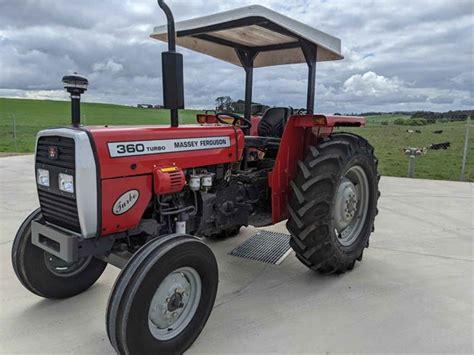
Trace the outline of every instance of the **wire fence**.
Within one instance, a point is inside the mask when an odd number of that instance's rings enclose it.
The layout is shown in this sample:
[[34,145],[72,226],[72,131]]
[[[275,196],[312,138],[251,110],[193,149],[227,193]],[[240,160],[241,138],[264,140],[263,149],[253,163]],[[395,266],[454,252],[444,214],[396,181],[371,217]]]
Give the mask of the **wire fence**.
[[[465,181],[474,181],[474,141],[471,130],[473,124],[470,115],[466,122],[446,123],[443,127],[446,134],[451,128],[456,130],[456,135],[447,135],[431,134],[441,126],[424,126],[419,128],[425,135],[417,134],[419,130],[415,128],[395,126],[391,124],[385,125],[374,124],[368,125],[366,129],[353,129],[353,133],[360,134],[369,140],[375,147],[377,155],[381,164],[380,170],[383,175],[406,177],[438,179]],[[5,113],[0,111],[0,155],[20,153],[30,153],[34,151],[36,133],[42,129],[53,126],[59,126],[53,122],[46,123],[41,119],[31,119],[16,113]],[[455,146],[451,145],[450,151],[446,150],[438,152],[429,150],[428,154],[411,158],[409,153],[406,158],[400,150],[403,144],[410,144],[436,142],[436,140],[454,140]],[[81,114],[82,124],[87,125],[89,120],[86,114]],[[390,128],[400,133],[394,137],[389,136]],[[389,150],[385,143],[388,139],[393,143]],[[429,164],[422,165],[427,161],[432,161]],[[97,124],[93,118],[91,124]],[[449,173],[442,170],[451,169]],[[397,148],[393,146],[400,144]]]
[[466,127],[465,138],[464,140],[463,157],[461,170],[460,181],[464,181],[465,171],[467,159],[468,151],[469,139],[471,124],[471,116],[469,116],[467,120]]

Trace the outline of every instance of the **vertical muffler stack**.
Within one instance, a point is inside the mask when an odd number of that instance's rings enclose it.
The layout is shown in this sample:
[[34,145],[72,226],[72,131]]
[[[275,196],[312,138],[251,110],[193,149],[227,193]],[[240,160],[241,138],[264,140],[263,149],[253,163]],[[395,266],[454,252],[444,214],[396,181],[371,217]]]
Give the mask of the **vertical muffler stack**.
[[86,91],[88,86],[88,82],[87,78],[76,73],[64,76],[62,80],[65,90],[70,93],[71,101],[71,121],[72,125],[76,127],[80,125],[80,103],[81,95]]
[[162,0],[158,0],[158,4],[165,14],[167,18],[168,34],[168,51],[162,53],[162,65],[163,87],[163,103],[165,108],[170,109],[171,119],[171,127],[179,127],[178,109],[184,109],[184,96],[183,73],[183,58],[182,54],[176,52],[176,35],[174,19],[171,11],[167,4]]

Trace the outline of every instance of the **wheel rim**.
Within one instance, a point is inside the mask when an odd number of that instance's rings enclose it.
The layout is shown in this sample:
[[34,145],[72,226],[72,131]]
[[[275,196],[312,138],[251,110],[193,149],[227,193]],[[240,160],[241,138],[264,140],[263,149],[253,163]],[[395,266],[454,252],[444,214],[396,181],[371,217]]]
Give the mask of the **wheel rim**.
[[77,261],[72,263],[69,263],[51,254],[44,252],[44,256],[45,264],[48,270],[55,275],[61,277],[70,277],[75,275],[79,273],[85,269],[89,264],[92,258],[92,256],[81,258]]
[[368,179],[366,174],[362,167],[356,165],[347,170],[347,171],[341,179],[336,192],[336,197],[333,209],[335,231],[339,242],[344,246],[348,246],[354,243],[360,234],[366,220],[368,210],[369,194],[369,188]]
[[155,292],[149,307],[148,319],[148,323],[151,334],[158,340],[168,340],[173,338],[180,334],[188,325],[194,317],[200,301],[202,288],[200,275],[194,268],[188,267],[182,267],[170,273],[161,283]]

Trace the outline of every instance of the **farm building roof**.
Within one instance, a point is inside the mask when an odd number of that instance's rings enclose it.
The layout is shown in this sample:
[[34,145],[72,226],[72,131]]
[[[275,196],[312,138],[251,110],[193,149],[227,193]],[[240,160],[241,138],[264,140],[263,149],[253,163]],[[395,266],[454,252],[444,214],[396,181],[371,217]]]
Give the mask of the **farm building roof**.
[[[236,49],[252,50],[258,53],[254,60],[254,67],[261,67],[285,64],[306,63],[305,57],[301,48],[302,41],[318,46],[317,61],[327,61],[343,59],[341,52],[341,40],[335,37],[262,6],[254,5],[203,17],[182,21],[176,23],[176,43],[181,46],[237,65],[242,66]],[[167,26],[163,25],[154,28],[151,37],[162,41],[167,42]]]

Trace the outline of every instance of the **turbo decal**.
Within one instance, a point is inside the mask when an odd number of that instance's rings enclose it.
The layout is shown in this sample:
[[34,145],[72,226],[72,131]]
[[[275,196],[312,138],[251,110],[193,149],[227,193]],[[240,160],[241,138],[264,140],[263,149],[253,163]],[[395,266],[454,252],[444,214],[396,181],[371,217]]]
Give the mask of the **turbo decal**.
[[140,195],[139,191],[135,189],[132,189],[122,194],[116,201],[113,206],[112,211],[114,215],[120,215],[126,212],[132,208],[138,200],[138,199]]
[[219,136],[217,137],[205,137],[193,138],[171,139],[159,140],[137,141],[113,142],[107,143],[109,151],[110,157],[119,157],[141,155],[156,154],[187,151],[201,150],[221,148],[230,147],[230,138],[227,136]]

